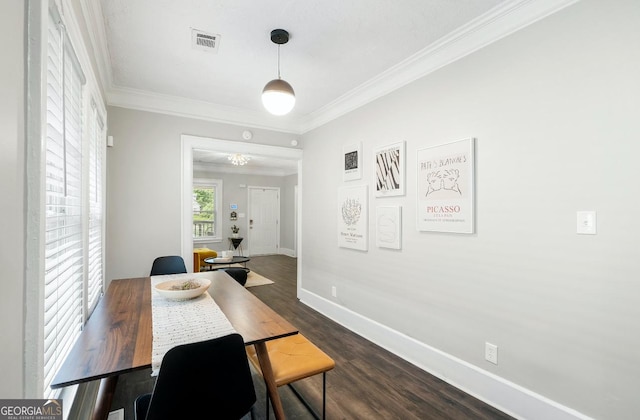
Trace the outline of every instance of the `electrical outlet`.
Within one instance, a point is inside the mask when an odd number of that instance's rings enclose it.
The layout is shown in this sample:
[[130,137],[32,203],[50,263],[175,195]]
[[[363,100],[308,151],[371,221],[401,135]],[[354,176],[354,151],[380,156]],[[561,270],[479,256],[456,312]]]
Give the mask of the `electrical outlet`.
[[337,297],[337,290],[336,286],[332,286],[331,291],[332,297]]
[[498,365],[498,346],[487,342],[485,344],[485,359],[491,363]]

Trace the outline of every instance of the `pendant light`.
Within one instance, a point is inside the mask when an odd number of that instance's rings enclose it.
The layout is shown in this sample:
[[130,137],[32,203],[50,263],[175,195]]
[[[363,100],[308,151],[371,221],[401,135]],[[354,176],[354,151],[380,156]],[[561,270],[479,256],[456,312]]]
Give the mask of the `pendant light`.
[[278,45],[278,78],[270,81],[265,86],[262,93],[262,101],[265,108],[272,114],[280,116],[289,113],[293,108],[295,104],[295,94],[293,89],[289,83],[281,79],[280,74],[280,45],[286,44],[289,39],[289,33],[283,29],[276,29],[271,32],[271,41]]

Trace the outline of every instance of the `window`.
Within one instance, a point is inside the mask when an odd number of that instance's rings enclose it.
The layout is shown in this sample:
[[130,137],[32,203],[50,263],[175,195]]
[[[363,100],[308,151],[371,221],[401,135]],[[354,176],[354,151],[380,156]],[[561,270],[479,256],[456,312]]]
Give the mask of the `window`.
[[194,179],[192,201],[193,223],[193,238],[195,242],[214,242],[221,241],[221,236],[218,215],[221,214],[222,190],[222,180],[212,180]]
[[45,216],[44,331],[44,377],[46,390],[80,332],[83,320],[83,279],[84,261],[83,257],[82,184],[82,89],[85,79],[72,49],[68,42],[59,18],[52,9],[49,15],[47,79],[47,108],[45,198],[46,205]]
[[98,107],[89,90],[81,64],[55,3],[50,2],[47,21],[41,23],[47,27],[45,56],[46,62],[46,96],[41,99],[47,103],[44,121],[44,182],[40,190],[44,200],[43,225],[39,228],[42,236],[44,269],[39,275],[39,283],[43,291],[44,303],[42,313],[42,364],[37,375],[37,387],[46,399],[56,397],[58,392],[50,389],[50,385],[80,333],[84,323],[95,306],[103,290],[103,243],[105,128],[102,108]]

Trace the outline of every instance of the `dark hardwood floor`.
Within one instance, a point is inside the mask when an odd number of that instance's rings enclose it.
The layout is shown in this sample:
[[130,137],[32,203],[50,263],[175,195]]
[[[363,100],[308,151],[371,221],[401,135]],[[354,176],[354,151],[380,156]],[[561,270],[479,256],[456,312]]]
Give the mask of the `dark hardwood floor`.
[[[511,417],[459,390],[359,336],[299,302],[296,297],[296,258],[277,256],[252,257],[247,266],[258,273],[273,280],[275,284],[248,288],[251,292],[296,326],[303,334],[336,361],[336,368],[327,373],[327,419],[511,419]],[[146,370],[120,377],[112,406],[112,411],[125,406],[125,419],[133,419],[131,410],[135,396],[152,390],[153,382]],[[314,407],[321,407],[322,386],[321,375],[295,382],[296,387]],[[287,387],[282,386],[279,390],[288,419],[309,419],[313,418]],[[258,398],[254,412],[254,419],[265,419],[265,391],[263,381],[255,374],[254,381]]]
[[[511,417],[459,390],[359,336],[299,302],[296,297],[296,259],[284,256],[252,257],[249,266],[258,273],[275,281],[273,285],[250,288],[249,290],[297,327],[302,333],[336,361],[336,368],[327,374],[327,418],[332,419],[510,419]],[[318,408],[321,402],[321,376],[299,381],[297,388]]]

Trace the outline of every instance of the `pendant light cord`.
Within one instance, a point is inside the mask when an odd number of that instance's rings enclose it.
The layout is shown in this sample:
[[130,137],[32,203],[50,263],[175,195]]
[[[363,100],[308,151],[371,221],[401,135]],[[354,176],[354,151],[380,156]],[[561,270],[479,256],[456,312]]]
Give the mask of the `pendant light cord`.
[[278,72],[278,79],[281,79],[280,72],[280,44],[278,44],[278,58],[277,62]]

